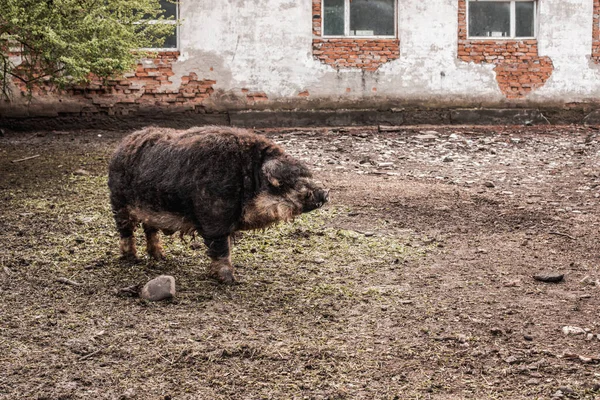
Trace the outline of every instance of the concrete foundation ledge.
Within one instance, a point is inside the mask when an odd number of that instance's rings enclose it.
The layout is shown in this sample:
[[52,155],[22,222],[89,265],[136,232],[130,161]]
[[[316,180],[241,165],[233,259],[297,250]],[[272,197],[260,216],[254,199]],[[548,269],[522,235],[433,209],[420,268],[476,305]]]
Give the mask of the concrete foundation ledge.
[[200,125],[228,125],[252,128],[336,126],[364,126],[387,125],[391,126],[412,125],[523,125],[550,124],[554,125],[567,124],[600,124],[600,110],[569,109],[465,108],[445,108],[433,109],[400,108],[387,110],[353,109],[315,110],[289,110],[231,111],[199,113],[193,112],[172,113],[168,112],[140,113],[116,116],[101,113],[85,114],[66,113],[51,117],[35,116],[9,117],[0,114],[0,128],[15,130],[122,129],[134,129],[150,125],[154,125],[177,128],[184,128]]

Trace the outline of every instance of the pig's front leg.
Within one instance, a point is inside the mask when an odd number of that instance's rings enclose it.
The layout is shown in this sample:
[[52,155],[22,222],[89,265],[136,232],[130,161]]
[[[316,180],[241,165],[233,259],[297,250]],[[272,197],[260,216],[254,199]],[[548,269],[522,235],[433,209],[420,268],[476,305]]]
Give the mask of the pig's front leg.
[[234,274],[234,269],[231,263],[230,250],[230,236],[223,236],[223,237],[212,239],[204,238],[204,242],[208,248],[207,253],[212,261],[209,270],[209,275],[222,283],[230,284],[235,281]]

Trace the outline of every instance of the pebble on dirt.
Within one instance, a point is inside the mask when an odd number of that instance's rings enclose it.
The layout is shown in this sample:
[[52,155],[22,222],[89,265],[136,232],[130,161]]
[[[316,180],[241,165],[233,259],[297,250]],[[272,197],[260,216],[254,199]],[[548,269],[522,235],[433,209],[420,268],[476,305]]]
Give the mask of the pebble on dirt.
[[74,170],[73,175],[78,176],[89,176],[90,174],[90,172],[86,170],[82,169],[79,169],[75,171]]
[[582,335],[586,333],[585,329],[579,327],[573,326],[564,326],[562,329],[562,330],[565,335],[578,335],[582,334]]
[[564,277],[564,274],[562,274],[554,272],[544,272],[534,275],[534,279],[538,281],[546,282],[551,283],[557,283],[563,281]]
[[175,285],[175,281],[174,277],[166,275],[162,275],[148,282],[142,289],[140,296],[142,298],[151,301],[157,301],[174,298],[176,292]]

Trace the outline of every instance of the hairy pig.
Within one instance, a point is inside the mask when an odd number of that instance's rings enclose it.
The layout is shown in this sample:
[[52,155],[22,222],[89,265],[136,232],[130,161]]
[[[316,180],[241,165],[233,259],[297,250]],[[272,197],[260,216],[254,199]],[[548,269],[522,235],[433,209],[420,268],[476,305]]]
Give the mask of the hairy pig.
[[183,131],[163,128],[150,127],[126,136],[114,153],[109,166],[110,201],[120,238],[120,251],[124,257],[136,257],[134,232],[141,222],[145,234],[148,254],[157,260],[164,257],[159,237],[159,230],[164,233],[199,234],[208,248],[207,253],[212,260],[209,271],[211,276],[224,283],[234,282],[234,271],[230,256],[231,236],[235,231],[265,228],[280,221],[289,221],[298,215],[318,208],[328,201],[328,191],[319,187],[312,181],[309,169],[301,162],[288,155],[276,143],[247,130],[225,127],[198,127]]

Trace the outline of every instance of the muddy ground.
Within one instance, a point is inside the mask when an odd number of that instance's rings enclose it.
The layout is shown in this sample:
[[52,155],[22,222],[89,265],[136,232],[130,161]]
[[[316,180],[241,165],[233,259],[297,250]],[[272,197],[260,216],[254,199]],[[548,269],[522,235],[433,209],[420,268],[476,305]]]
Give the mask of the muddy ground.
[[[198,240],[166,237],[167,261],[129,263],[118,259],[118,241],[108,202],[106,166],[112,150],[125,131],[47,131],[24,133],[6,132],[0,140],[0,399],[503,399],[600,398],[600,228],[600,135],[596,127],[568,126],[504,127],[419,126],[390,131],[370,128],[261,131],[310,164],[319,180],[331,189],[331,204],[288,225],[238,236],[233,258],[240,283],[225,287],[206,278],[207,259]],[[118,290],[143,283],[159,274],[171,274],[177,281],[178,296],[171,302],[150,303]],[[561,283],[537,282],[532,276],[545,271],[565,275]]]

